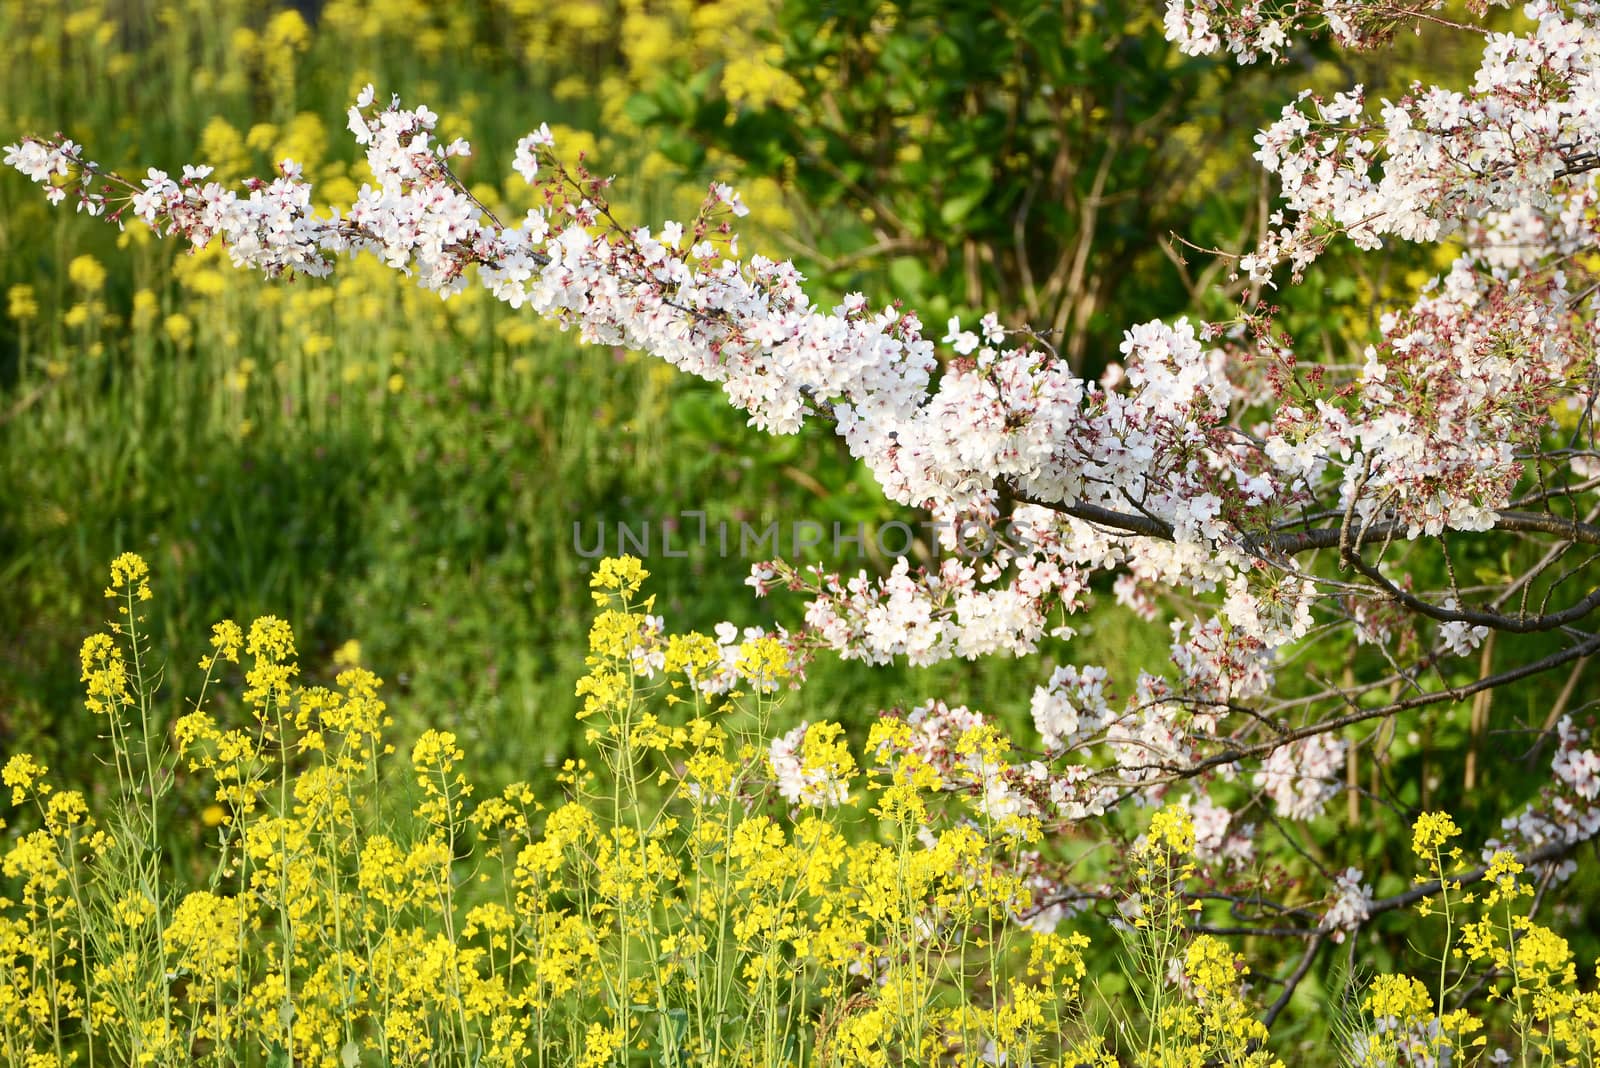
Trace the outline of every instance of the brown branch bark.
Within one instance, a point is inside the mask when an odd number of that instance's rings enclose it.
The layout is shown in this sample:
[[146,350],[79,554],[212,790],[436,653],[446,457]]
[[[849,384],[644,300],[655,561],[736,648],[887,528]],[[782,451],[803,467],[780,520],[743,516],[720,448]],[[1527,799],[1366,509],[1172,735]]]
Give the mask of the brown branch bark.
[[[1016,490],[1007,490],[1005,496],[1018,503],[1029,504],[1072,516],[1097,525],[1137,535],[1170,541],[1174,538],[1172,525],[1155,517],[1123,512],[1083,502],[1067,503],[1046,501]],[[1600,546],[1600,526],[1549,514],[1505,510],[1497,512],[1496,531],[1555,534],[1577,543]],[[1260,537],[1246,536],[1240,540],[1248,547],[1292,556],[1312,550],[1340,546],[1341,528],[1334,526]],[[1374,523],[1359,531],[1344,532],[1352,548],[1384,541],[1405,533],[1406,525],[1397,522]]]

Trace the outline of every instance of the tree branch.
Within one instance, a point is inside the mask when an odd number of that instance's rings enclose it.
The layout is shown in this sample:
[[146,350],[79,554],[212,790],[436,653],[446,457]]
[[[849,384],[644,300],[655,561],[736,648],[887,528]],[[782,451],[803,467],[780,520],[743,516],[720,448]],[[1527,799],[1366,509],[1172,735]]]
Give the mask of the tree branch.
[[[1083,502],[1067,503],[1046,501],[1014,489],[1004,489],[1003,496],[1018,503],[1033,505],[1127,533],[1169,541],[1174,540],[1173,525],[1155,517],[1122,512]],[[1549,514],[1503,510],[1497,512],[1496,531],[1556,534],[1574,542],[1600,546],[1600,526]],[[1333,526],[1256,538],[1244,535],[1246,546],[1293,555],[1317,549],[1337,547],[1340,543],[1341,527]],[[1397,522],[1372,523],[1360,531],[1345,532],[1352,547],[1383,541],[1405,532],[1409,524]]]
[[1600,636],[1591,636],[1586,640],[1565,650],[1450,690],[1423,694],[1371,709],[1364,709],[1344,716],[1288,731],[1268,741],[1246,746],[1238,746],[1172,772],[1174,780],[1192,778],[1212,768],[1234,763],[1253,756],[1264,755],[1286,744],[1362,722],[1450,700],[1459,700],[1482,690],[1494,688],[1538,674],[1574,660],[1600,652]]
[[1264,1015],[1262,1022],[1270,1030],[1276,1019],[1287,1005],[1298,986],[1310,969],[1326,940],[1326,934],[1319,931],[1309,942],[1297,966],[1285,981],[1285,988]]
[[1451,609],[1431,604],[1394,585],[1374,566],[1369,564],[1351,547],[1344,553],[1344,559],[1359,572],[1381,588],[1390,598],[1414,612],[1440,622],[1458,622],[1513,633],[1537,633],[1557,629],[1582,619],[1600,605],[1600,587],[1566,609],[1534,616],[1514,615],[1470,609]]

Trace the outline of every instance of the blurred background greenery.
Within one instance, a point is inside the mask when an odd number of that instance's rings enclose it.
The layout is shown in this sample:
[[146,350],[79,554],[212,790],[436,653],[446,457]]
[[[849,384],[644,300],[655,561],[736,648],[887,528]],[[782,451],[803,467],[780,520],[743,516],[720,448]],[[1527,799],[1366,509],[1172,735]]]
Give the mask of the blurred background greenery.
[[[0,174],[0,633],[0,752],[30,749],[73,779],[95,776],[94,725],[79,710],[77,644],[105,619],[104,566],[120,550],[141,551],[156,570],[155,636],[166,650],[170,708],[198,682],[192,669],[212,621],[274,613],[296,625],[305,675],[324,678],[347,640],[385,680],[403,738],[430,724],[460,733],[487,785],[541,777],[574,748],[573,712],[591,606],[572,524],[660,524],[693,509],[717,523],[916,521],[885,507],[871,481],[823,431],[783,440],[756,437],[714,389],[627,353],[585,347],[473,290],[444,303],[366,258],[331,280],[268,284],[232,269],[216,249],[196,255],[49,207],[21,176]],[[0,127],[5,139],[59,129],[120,170],[209,162],[230,182],[293,156],[331,204],[348,200],[367,174],[344,127],[344,110],[365,82],[438,110],[442,133],[474,142],[461,175],[485,203],[514,212],[530,201],[508,158],[517,135],[549,120],[562,153],[618,176],[616,203],[638,223],[689,217],[711,179],[735,181],[752,209],[744,247],[796,259],[823,300],[854,290],[910,302],[930,325],[996,308],[1008,324],[1044,328],[1075,367],[1093,376],[1112,358],[1126,324],[1185,312],[1225,317],[1237,292],[1215,250],[1250,242],[1271,192],[1250,157],[1251,137],[1301,87],[1389,86],[1466,69],[1470,55],[1441,41],[1404,38],[1394,53],[1372,58],[1301,50],[1283,67],[1245,67],[1182,57],[1162,39],[1158,6],[1137,0],[860,3],[742,0],[338,0],[290,5],[263,0],[0,0]],[[1054,660],[1106,664],[1124,679],[1166,665],[1166,628],[1140,623],[1106,597],[1076,624],[1080,637],[1033,660],[871,670],[822,657],[789,715],[862,724],[881,708],[938,696],[996,713],[1028,740],[1027,700]],[[1364,344],[1378,312],[1438,264],[1401,249],[1382,257],[1328,257],[1288,301],[1283,323],[1315,354],[1337,363]],[[796,604],[750,597],[746,565],[700,549],[685,559],[650,558],[659,608],[676,628],[796,622]],[[1469,742],[1459,709],[1398,737],[1382,770],[1403,805],[1420,805]],[[1484,832],[1540,775],[1492,774],[1454,809]],[[1392,840],[1377,833],[1305,847],[1332,868],[1381,856]],[[1530,685],[1500,706],[1514,722],[1540,723],[1560,680]],[[1301,657],[1306,677],[1333,677],[1374,652],[1315,647]],[[1495,658],[1538,653],[1536,640],[1500,643]],[[831,561],[850,570],[887,564],[850,557]],[[1285,852],[1281,879],[1307,869]]]

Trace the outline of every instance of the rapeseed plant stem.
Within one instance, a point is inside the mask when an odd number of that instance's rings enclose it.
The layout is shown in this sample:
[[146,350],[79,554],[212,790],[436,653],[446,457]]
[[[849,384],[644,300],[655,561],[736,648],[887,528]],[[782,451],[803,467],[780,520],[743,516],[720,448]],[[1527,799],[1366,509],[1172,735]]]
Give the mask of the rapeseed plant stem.
[[[163,792],[161,765],[152,749],[155,733],[151,721],[151,703],[154,687],[144,674],[139,625],[139,604],[150,599],[147,565],[125,553],[112,567],[112,587],[122,589],[120,612],[124,618],[125,632],[132,657],[134,693],[137,703],[145,765],[142,779],[133,775],[131,756],[129,760],[130,784],[148,794],[148,813],[145,835],[147,867],[162,967],[166,966],[167,956],[162,878],[159,805]],[[169,986],[162,982],[163,1029],[170,1028],[173,1019]]]

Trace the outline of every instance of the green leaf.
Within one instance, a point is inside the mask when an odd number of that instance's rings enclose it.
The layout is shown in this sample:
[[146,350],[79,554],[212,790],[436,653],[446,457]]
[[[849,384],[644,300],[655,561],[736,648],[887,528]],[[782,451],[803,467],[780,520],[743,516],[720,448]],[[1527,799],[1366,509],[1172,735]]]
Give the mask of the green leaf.
[[889,278],[897,293],[909,297],[916,297],[921,295],[928,281],[928,272],[923,260],[915,257],[897,257],[888,264]]
[[687,92],[694,97],[701,97],[706,95],[712,85],[716,83],[721,74],[723,65],[719,63],[707,67],[696,73],[685,85]]
[[657,147],[663,156],[671,162],[681,167],[692,170],[698,165],[703,152],[702,148],[692,140],[668,128],[662,132]]
[[971,190],[948,197],[942,203],[939,210],[940,219],[946,226],[957,226],[983,201],[988,191],[986,187]]
[[1348,275],[1341,274],[1332,281],[1328,288],[1329,295],[1335,300],[1346,301],[1354,297],[1357,291],[1356,280]]
[[664,114],[661,102],[655,95],[641,92],[633,95],[623,106],[623,114],[631,121],[642,126],[651,123]]

